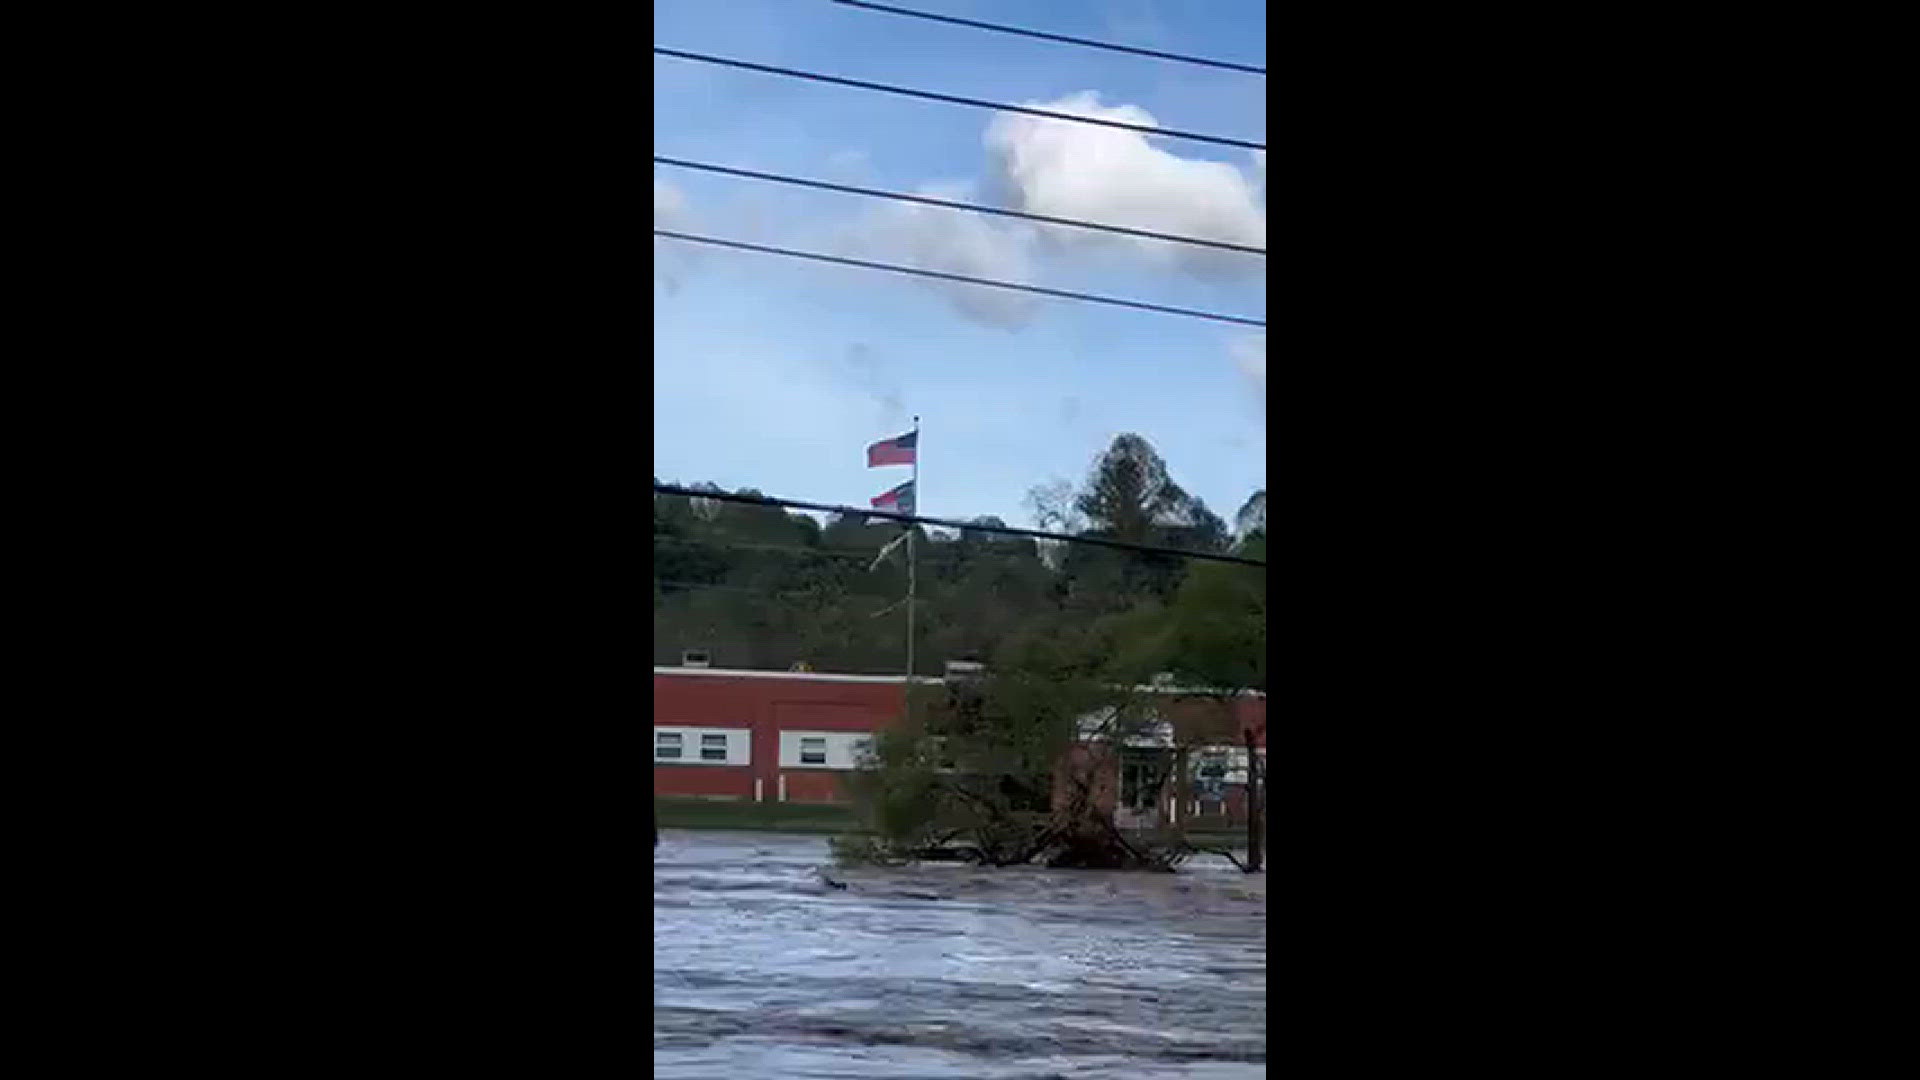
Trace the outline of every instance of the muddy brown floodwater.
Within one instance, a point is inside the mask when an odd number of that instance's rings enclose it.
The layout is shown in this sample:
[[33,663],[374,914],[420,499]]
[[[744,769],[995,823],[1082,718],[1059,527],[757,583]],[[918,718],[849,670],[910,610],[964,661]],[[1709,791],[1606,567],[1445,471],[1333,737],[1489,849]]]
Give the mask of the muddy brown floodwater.
[[[1176,875],[931,866],[903,869],[835,868],[824,836],[664,830],[654,854],[654,1074],[670,1080],[761,1078],[1252,1078],[1266,1074],[1266,875],[1242,875],[1223,859],[1197,856]],[[846,889],[822,881],[822,868]]]

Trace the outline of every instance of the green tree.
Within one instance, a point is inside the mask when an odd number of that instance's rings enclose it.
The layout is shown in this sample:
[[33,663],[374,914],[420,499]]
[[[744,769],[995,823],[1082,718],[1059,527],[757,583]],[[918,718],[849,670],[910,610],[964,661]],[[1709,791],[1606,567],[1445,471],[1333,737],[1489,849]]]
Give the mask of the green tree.
[[[1043,520],[1081,536],[1184,549],[1222,550],[1229,537],[1223,522],[1173,480],[1164,460],[1142,436],[1130,433],[1121,435],[1094,460],[1082,488],[1072,493],[1058,489],[1036,489],[1030,496]],[[1059,592],[1064,605],[1082,617],[1123,610],[1149,596],[1168,600],[1185,572],[1185,560],[1173,555],[1129,552],[1089,545],[1068,545],[1061,558]]]

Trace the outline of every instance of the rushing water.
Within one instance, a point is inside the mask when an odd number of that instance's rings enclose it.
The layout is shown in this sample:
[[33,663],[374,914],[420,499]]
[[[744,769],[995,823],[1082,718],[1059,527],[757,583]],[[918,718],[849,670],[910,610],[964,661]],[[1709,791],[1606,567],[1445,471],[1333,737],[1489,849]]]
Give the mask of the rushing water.
[[[1265,1075],[1265,875],[1243,875],[1218,857],[1196,857],[1174,875],[937,865],[904,869],[834,868],[825,837],[665,830],[654,853],[654,1057],[656,1075],[671,1080],[758,1078],[1239,1078]],[[824,883],[822,869],[846,889]]]

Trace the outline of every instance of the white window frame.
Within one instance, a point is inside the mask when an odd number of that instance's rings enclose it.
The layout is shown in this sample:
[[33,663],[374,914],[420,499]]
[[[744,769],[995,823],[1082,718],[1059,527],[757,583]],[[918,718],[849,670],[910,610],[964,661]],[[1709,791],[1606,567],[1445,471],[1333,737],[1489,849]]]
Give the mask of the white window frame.
[[[779,767],[785,769],[851,771],[860,768],[862,763],[862,743],[870,745],[876,733],[872,731],[838,731],[789,729],[780,731],[778,737]],[[807,761],[805,753],[810,740],[822,740],[814,745],[824,748],[823,760]]]
[[[678,762],[684,761],[685,740],[683,733],[670,731],[661,731],[656,728],[654,760]],[[662,750],[670,747],[674,751],[670,754],[663,754]]]
[[[1203,766],[1225,764],[1224,774],[1220,778],[1221,782],[1228,785],[1246,785],[1248,754],[1244,745],[1222,744],[1198,746],[1189,757],[1192,778],[1196,782],[1202,779],[1200,771]],[[1264,750],[1260,750],[1262,758],[1264,764]]]
[[[745,727],[718,727],[671,724],[656,724],[656,749],[654,757],[655,764],[700,767],[739,767],[751,765],[751,730]],[[707,759],[703,753],[706,737],[724,735],[726,739],[726,750],[724,760]],[[680,737],[681,754],[677,757],[663,757],[658,753],[659,740],[663,735]]]

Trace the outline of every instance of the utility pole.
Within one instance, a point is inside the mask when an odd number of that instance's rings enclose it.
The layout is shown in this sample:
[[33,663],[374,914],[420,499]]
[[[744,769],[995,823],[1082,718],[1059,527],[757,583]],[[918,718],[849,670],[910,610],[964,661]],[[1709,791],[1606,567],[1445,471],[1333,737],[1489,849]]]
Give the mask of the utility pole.
[[[918,526],[910,521],[907,525],[909,588],[907,600],[907,687],[910,694],[914,675],[915,629],[915,611],[917,583],[914,536]],[[914,436],[913,475],[912,480],[913,504],[909,512],[917,515],[920,508],[920,489],[918,483],[920,448],[918,437],[919,429],[919,418],[916,414],[914,418]]]
[[1243,737],[1248,756],[1247,789],[1248,829],[1248,872],[1257,872],[1262,869],[1264,828],[1262,819],[1263,811],[1263,779],[1252,731],[1249,727],[1243,729]]

